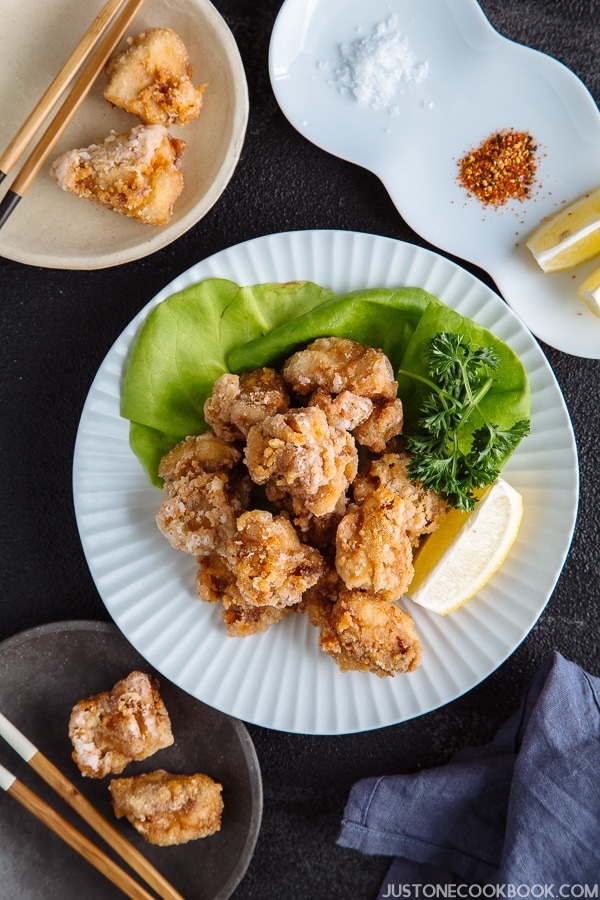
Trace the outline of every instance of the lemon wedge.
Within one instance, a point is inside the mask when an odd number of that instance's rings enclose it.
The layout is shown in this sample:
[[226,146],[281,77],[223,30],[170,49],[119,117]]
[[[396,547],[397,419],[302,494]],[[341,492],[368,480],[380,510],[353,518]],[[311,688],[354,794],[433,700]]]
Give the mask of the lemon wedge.
[[427,537],[417,549],[414,559],[415,576],[406,593],[413,601],[438,614],[445,615],[458,608],[480,591],[502,564],[515,540],[522,520],[523,504],[521,495],[504,478],[498,478],[481,496],[471,513],[452,509],[438,530]]
[[553,272],[572,268],[600,253],[600,186],[574,201],[555,214],[545,219],[525,242],[527,246],[544,272]]
[[578,294],[585,301],[591,312],[600,317],[600,268],[598,268],[581,284],[578,290]]

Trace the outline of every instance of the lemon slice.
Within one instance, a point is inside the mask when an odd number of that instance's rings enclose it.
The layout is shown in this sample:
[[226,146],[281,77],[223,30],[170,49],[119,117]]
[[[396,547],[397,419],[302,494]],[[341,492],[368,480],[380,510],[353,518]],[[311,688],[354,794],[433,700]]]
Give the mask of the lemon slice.
[[416,552],[414,560],[415,575],[406,593],[413,601],[438,614],[445,615],[455,610],[476,594],[489,580],[505,559],[516,538],[522,520],[523,504],[521,495],[504,479],[499,478],[485,491],[472,512],[450,511],[441,527],[425,539]]
[[591,312],[600,317],[600,268],[598,268],[581,284],[578,290],[578,294],[585,301]]
[[527,246],[544,272],[553,272],[572,268],[600,253],[600,186],[579,198],[542,222],[526,241]]

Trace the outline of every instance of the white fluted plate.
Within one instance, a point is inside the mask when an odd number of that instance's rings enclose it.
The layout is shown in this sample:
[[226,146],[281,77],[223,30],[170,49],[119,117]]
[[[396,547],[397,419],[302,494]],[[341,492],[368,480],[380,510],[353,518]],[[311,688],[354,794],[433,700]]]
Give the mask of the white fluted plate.
[[[373,235],[338,231],[301,231],[261,237],[219,252],[182,273],[142,309],[110,349],[96,376],[83,409],[74,451],[73,486],[77,523],[90,570],[106,608],[127,639],[163,675],[201,701],[242,720],[282,731],[316,734],[351,733],[399,723],[442,706],[476,686],[510,656],[532,628],[550,598],[568,552],[575,523],[578,501],[578,460],[572,426],[556,379],[537,343],[512,310],[483,283],[448,259],[416,246]],[[130,348],[150,310],[171,294],[208,277],[224,277],[245,285],[300,279],[311,280],[337,292],[380,286],[422,286],[445,303],[493,331],[517,352],[525,365],[532,387],[532,429],[505,467],[504,475],[524,497],[524,515],[520,532],[507,560],[477,597],[448,617],[439,617],[404,599],[415,620],[424,649],[422,664],[415,673],[383,679],[367,673],[344,673],[318,648],[318,632],[304,616],[289,616],[263,634],[240,639],[226,636],[217,606],[199,602],[195,590],[195,559],[175,551],[158,531],[154,520],[164,495],[151,485],[128,444],[128,422],[119,415],[121,378]]]

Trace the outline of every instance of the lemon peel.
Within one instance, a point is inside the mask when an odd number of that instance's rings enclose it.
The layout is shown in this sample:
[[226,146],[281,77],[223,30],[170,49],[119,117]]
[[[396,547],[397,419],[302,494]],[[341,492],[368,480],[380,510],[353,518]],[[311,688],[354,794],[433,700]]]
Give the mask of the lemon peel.
[[471,513],[455,509],[451,510],[438,530],[427,537],[417,551],[414,560],[415,575],[406,595],[416,603],[440,615],[445,615],[457,609],[478,593],[504,562],[516,538],[522,521],[523,509],[522,496],[504,479],[500,477],[484,491]]
[[544,272],[548,273],[570,269],[600,254],[600,186],[574,201],[542,222],[526,241],[527,246]]
[[578,294],[585,302],[592,313],[600,317],[600,268],[597,268],[580,286],[578,290]]

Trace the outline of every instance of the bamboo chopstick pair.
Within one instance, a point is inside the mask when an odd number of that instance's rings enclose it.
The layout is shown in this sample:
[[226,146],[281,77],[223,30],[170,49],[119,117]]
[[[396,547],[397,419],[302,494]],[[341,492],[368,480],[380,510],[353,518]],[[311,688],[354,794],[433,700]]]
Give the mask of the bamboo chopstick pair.
[[[0,712],[0,735],[47,783],[61,797],[128,863],[163,900],[183,900],[183,898],[134,846],[127,841],[90,803],[79,791],[4,715]],[[0,787],[61,838],[133,900],[155,900],[152,895],[59,814],[4,767],[0,765]]]
[[[89,59],[64,102],[16,176],[10,188],[0,203],[0,228],[4,225],[19,202],[34,180],[95,82],[141,6],[145,0],[108,0],[73,52],[0,157],[0,182],[4,179],[59,100],[62,94],[87,58]],[[98,44],[99,38],[114,17],[114,22]]]

